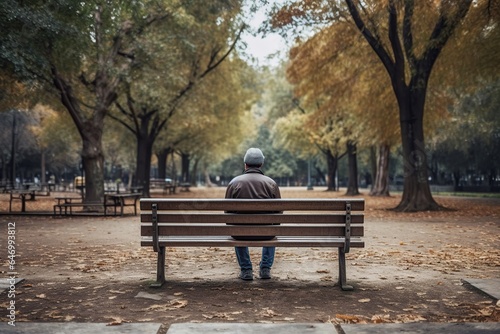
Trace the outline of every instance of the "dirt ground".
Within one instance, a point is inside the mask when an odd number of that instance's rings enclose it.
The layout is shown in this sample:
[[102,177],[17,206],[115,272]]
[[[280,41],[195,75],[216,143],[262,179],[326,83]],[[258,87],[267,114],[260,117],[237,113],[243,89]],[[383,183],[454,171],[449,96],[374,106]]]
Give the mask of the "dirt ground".
[[[238,270],[233,248],[176,248],[167,250],[167,283],[160,289],[150,289],[148,285],[156,276],[156,258],[153,250],[140,246],[139,218],[130,214],[123,217],[84,217],[56,218],[49,216],[0,216],[0,278],[8,274],[6,245],[8,223],[15,223],[16,249],[16,270],[25,280],[16,287],[16,321],[46,321],[105,322],[115,326],[127,322],[160,322],[164,334],[170,324],[177,322],[303,322],[370,323],[427,321],[432,322],[475,322],[500,321],[500,306],[494,300],[463,283],[466,278],[500,278],[500,200],[434,196],[439,203],[452,210],[406,214],[388,211],[400,201],[398,195],[388,198],[372,198],[363,194],[366,201],[365,249],[351,249],[347,259],[347,278],[355,289],[350,292],[342,291],[337,284],[338,274],[337,251],[322,248],[310,249],[277,248],[272,280],[241,281],[237,278]],[[321,187],[311,191],[295,188],[282,188],[283,198],[320,197],[342,197],[344,193],[326,192]],[[173,195],[179,197],[223,197],[224,189],[195,189],[189,192]],[[52,210],[54,198],[44,198],[27,204],[27,210]],[[0,308],[5,310],[9,301],[5,292],[0,295]],[[259,261],[260,249],[251,248],[255,269]],[[8,199],[0,196],[0,211],[8,211]],[[0,321],[8,321],[3,315]]]

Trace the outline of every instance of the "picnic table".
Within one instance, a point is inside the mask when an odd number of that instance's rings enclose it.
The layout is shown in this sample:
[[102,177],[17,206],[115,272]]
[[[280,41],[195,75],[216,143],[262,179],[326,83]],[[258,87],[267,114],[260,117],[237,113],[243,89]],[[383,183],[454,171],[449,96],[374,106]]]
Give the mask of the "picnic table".
[[10,191],[10,193],[9,212],[12,212],[12,204],[13,200],[21,200],[21,212],[26,212],[26,201],[28,196],[30,201],[35,201],[36,195],[36,190],[32,189],[34,190],[14,190]]
[[[142,197],[142,193],[120,193],[118,194],[105,194],[105,207],[109,206],[113,206],[115,211],[115,216],[117,212],[117,207],[120,207],[120,215],[123,216],[125,206],[134,206],[134,215],[137,215],[137,201]],[[133,200],[131,202],[126,200]]]

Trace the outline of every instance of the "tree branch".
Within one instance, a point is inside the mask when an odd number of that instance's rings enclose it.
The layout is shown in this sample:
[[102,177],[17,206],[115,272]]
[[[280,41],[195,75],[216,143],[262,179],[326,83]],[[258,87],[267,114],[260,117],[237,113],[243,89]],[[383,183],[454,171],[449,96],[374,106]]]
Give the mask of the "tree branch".
[[442,7],[440,9],[440,15],[432,32],[419,65],[425,68],[429,73],[437,58],[454,31],[463,18],[466,16],[471,6],[472,0],[463,0],[458,2],[455,6],[459,6],[456,12],[453,16],[445,16],[450,10]]
[[406,56],[409,62],[410,69],[413,70],[416,64],[416,60],[413,48],[413,39],[412,24],[412,20],[414,12],[414,0],[409,0],[405,2],[403,24],[403,40],[405,51]]
[[355,23],[359,30],[368,42],[377,55],[381,60],[384,65],[390,74],[394,72],[394,63],[387,51],[384,48],[381,40],[376,38],[373,34],[366,26],[366,25],[361,17],[359,12],[352,0],[345,0],[349,11]]
[[394,57],[394,63],[393,72],[389,72],[392,78],[392,81],[399,81],[401,85],[406,85],[405,78],[405,59],[400,40],[398,34],[398,15],[394,0],[390,0],[388,5],[389,17],[389,38]]

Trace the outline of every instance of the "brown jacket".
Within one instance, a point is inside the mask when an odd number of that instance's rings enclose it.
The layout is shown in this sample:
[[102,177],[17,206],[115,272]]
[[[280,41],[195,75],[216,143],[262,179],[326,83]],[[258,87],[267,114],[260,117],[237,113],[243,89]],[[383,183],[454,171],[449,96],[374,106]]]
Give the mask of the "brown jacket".
[[[281,198],[279,187],[274,180],[264,175],[260,168],[250,167],[243,174],[238,176],[231,180],[226,190],[225,198],[256,199],[262,199]],[[251,236],[233,236],[234,239],[243,240],[266,240],[273,239],[274,236],[253,237]]]
[[279,187],[274,180],[264,175],[260,168],[250,167],[243,174],[236,177],[230,182],[226,190],[225,198],[237,198],[258,199],[281,198]]

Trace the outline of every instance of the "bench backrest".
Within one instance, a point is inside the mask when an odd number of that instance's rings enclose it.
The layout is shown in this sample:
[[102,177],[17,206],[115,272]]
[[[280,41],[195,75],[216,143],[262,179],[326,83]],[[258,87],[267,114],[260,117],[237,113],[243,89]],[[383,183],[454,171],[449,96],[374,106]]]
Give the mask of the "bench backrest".
[[364,235],[364,214],[351,212],[364,211],[364,199],[161,199],[149,198],[140,200],[141,216],[141,237],[153,237],[153,247],[157,250],[158,238],[162,236],[326,236],[345,237],[347,245],[347,252],[350,237],[360,237]]

